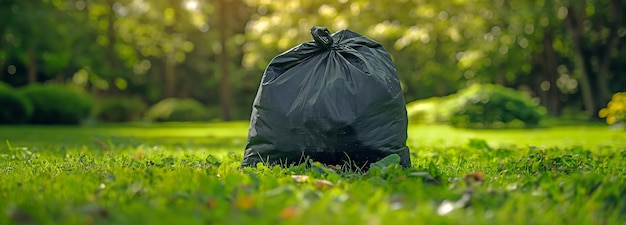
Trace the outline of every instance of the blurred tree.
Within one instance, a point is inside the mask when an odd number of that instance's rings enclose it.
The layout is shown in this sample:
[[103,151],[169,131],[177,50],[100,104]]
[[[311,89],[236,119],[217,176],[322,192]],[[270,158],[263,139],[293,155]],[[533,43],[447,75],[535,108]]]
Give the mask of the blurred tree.
[[96,92],[109,95],[140,94],[152,104],[166,97],[195,98],[221,112],[223,120],[246,118],[263,70],[272,57],[300,43],[312,40],[308,29],[314,25],[326,26],[334,31],[347,28],[371,37],[385,46],[393,57],[408,101],[451,93],[474,83],[497,83],[525,91],[546,106],[550,115],[559,115],[565,107],[585,107],[588,117],[597,117],[597,110],[607,103],[612,93],[626,90],[626,77],[619,74],[626,73],[626,22],[624,16],[626,5],[622,0],[500,0],[488,1],[444,0],[440,1],[412,0],[373,1],[367,0],[298,0],[208,0],[32,0],[26,1],[0,0],[0,30],[0,79],[17,85],[54,79],[89,88]]
[[[193,28],[190,23],[189,14],[184,11],[183,1],[178,0],[156,1],[150,1],[134,0],[132,1],[120,2],[114,3],[113,8],[117,18],[115,27],[125,44],[117,46],[120,55],[125,59],[128,67],[149,67],[141,58],[147,59],[151,59],[152,63],[148,64],[149,65],[161,64],[161,70],[151,71],[160,73],[163,97],[172,97],[176,95],[178,75],[177,76],[176,66],[185,61],[186,54],[190,52],[194,49],[194,44],[188,40],[187,33]],[[143,68],[144,72],[151,68]]]
[[[118,46],[119,55],[131,68],[144,68],[143,72],[151,75],[148,82],[148,90],[154,86],[161,86],[162,90],[157,93],[154,101],[165,97],[193,97],[201,99],[208,99],[203,96],[194,95],[190,96],[190,89],[207,89],[202,84],[206,84],[211,79],[210,75],[218,75],[220,83],[214,86],[208,87],[213,89],[217,87],[220,105],[222,110],[222,119],[230,120],[232,99],[229,69],[237,64],[237,56],[241,55],[238,45],[243,43],[242,38],[235,38],[240,36],[247,21],[249,14],[246,7],[239,1],[232,0],[223,2],[219,1],[203,2],[191,0],[143,1],[139,0],[119,1],[113,4],[112,8],[116,14],[115,25],[115,31],[106,30],[108,34],[115,33],[121,37],[121,42]],[[217,27],[214,32],[210,32],[210,27]],[[193,55],[189,60],[188,53]],[[205,90],[199,93],[206,94]]]
[[8,69],[2,71],[13,75],[3,78],[16,85],[20,85],[53,79],[60,81],[72,78],[75,73],[82,68],[95,67],[99,61],[97,46],[93,45],[94,31],[88,22],[88,17],[85,2],[70,0],[36,0],[32,1],[2,1],[3,7],[7,19],[0,22],[2,38],[0,43],[3,60]]
[[[536,0],[534,1],[496,1],[491,10],[490,30],[484,34],[484,40],[499,39],[499,43],[487,51],[488,55],[484,60],[490,65],[483,68],[489,71],[496,70],[496,82],[513,87],[527,87],[534,95],[538,96],[542,104],[547,107],[548,115],[559,115],[561,107],[560,100],[562,93],[557,86],[559,59],[559,55],[554,48],[555,40],[564,40],[563,29],[560,25],[561,21],[553,12],[560,5],[552,1]],[[478,43],[477,48],[484,47],[484,43]]]
[[[8,19],[2,23],[3,33],[3,42],[1,42],[3,51],[3,58],[6,60],[13,60],[26,66],[26,81],[29,83],[36,83],[40,78],[37,76],[41,74],[49,75],[41,79],[52,78],[60,73],[69,66],[71,59],[71,47],[75,38],[67,35],[72,26],[66,22],[71,20],[72,9],[65,10],[67,6],[65,1],[13,1],[3,2],[4,14]],[[22,74],[20,70],[12,72]]]
[[[333,30],[348,28],[375,39],[383,44],[393,56],[407,95],[407,100],[447,94],[467,85],[467,80],[482,79],[486,81],[494,80],[494,74],[482,73],[476,70],[486,65],[496,64],[485,58],[486,52],[500,49],[499,40],[485,33],[491,31],[487,20],[493,16],[492,3],[471,1],[445,1],[435,2],[422,0],[408,1],[398,0],[389,2],[367,1],[288,1],[250,1],[249,3],[258,9],[258,13],[250,23],[247,34],[250,41],[245,46],[246,56],[243,64],[248,68],[262,68],[272,56],[299,43],[311,40],[308,28],[314,25],[326,26]],[[504,44],[512,45],[511,37],[502,37]],[[492,30],[499,36],[501,29],[497,27]]]
[[618,60],[625,60],[617,58],[618,54],[618,48],[623,41],[626,31],[624,31],[624,15],[625,6],[621,0],[571,0],[564,11],[566,14],[566,22],[573,48],[577,71],[580,75],[581,87],[585,107],[590,117],[596,118],[602,105],[609,101],[612,93],[609,82],[613,75],[610,69],[612,63]]
[[250,1],[249,4],[258,9],[247,29],[249,41],[245,47],[246,54],[243,65],[247,68],[262,69],[271,56],[301,42],[311,40],[307,28],[313,25],[323,25],[335,30],[349,27],[381,42],[393,56],[407,96],[407,100],[447,94],[475,82],[485,82],[498,83],[528,91],[543,103],[551,115],[560,115],[563,99],[575,100],[580,92],[590,116],[597,115],[598,105],[604,104],[615,90],[609,85],[619,48],[626,32],[623,25],[624,4],[618,0],[504,1],[442,1],[436,2],[421,0],[408,1],[400,0],[383,2],[369,1],[285,1]]
[[[0,22],[0,68],[4,68],[7,61],[8,54],[5,48],[6,44],[5,34],[9,31],[6,29],[8,29],[14,18],[12,14],[11,10],[15,0],[8,0],[4,1],[0,1],[0,15],[10,15],[3,18],[4,22]],[[0,81],[4,80],[3,77],[4,73],[0,71]]]
[[229,62],[229,55],[230,49],[228,48],[227,41],[230,32],[229,21],[230,23],[229,16],[230,12],[233,8],[228,6],[229,2],[226,0],[218,0],[219,18],[219,34],[220,49],[219,53],[220,83],[220,104],[221,114],[222,120],[228,121],[231,120],[231,114],[232,96],[230,76]]

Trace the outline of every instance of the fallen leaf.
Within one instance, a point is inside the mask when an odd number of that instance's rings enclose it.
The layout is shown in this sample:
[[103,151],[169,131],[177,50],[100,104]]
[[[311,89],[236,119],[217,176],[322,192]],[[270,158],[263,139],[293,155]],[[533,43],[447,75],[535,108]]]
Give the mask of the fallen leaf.
[[217,201],[213,198],[209,198],[207,201],[207,206],[211,209],[215,209],[217,206]]
[[93,141],[100,146],[103,150],[108,152],[109,150],[110,152],[110,148],[100,139],[96,137],[93,137]]
[[144,156],[144,153],[142,152],[138,152],[140,153],[136,153],[133,157],[135,159],[139,159]]
[[254,200],[252,197],[245,195],[241,195],[236,198],[234,203],[236,208],[244,210],[247,210],[253,207],[254,205]]
[[308,182],[309,178],[309,176],[305,175],[291,175],[291,177],[295,182],[300,183],[304,183]]
[[319,189],[324,189],[329,188],[334,186],[335,185],[331,182],[326,180],[315,180],[315,187]]
[[445,215],[447,214],[456,208],[455,206],[455,202],[450,200],[444,200],[440,205],[437,210],[437,213],[440,215]]
[[[331,182],[327,180],[317,179],[313,179],[315,187],[319,189],[324,189],[329,188],[334,186],[335,185]],[[310,181],[311,180],[309,176],[305,175],[291,175],[291,177],[295,182],[300,183],[306,183]]]
[[293,206],[282,209],[279,213],[279,217],[282,219],[289,219],[294,217],[297,215],[298,211],[297,207]]
[[449,200],[444,200],[440,205],[437,210],[438,215],[445,215],[452,211],[456,209],[468,207],[470,203],[473,193],[472,191],[466,191],[459,200],[455,201]]
[[464,179],[464,180],[467,185],[468,186],[479,185],[483,183],[485,179],[483,173],[479,171],[477,172],[471,173],[466,175]]

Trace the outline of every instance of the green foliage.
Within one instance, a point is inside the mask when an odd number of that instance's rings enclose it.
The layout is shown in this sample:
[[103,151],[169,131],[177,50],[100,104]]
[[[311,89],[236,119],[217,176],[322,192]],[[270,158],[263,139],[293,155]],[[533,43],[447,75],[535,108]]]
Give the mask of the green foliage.
[[481,128],[502,128],[525,127],[537,126],[545,111],[543,108],[532,102],[530,98],[517,91],[497,85],[489,84],[480,85],[476,84],[454,94],[442,97],[436,97],[410,102],[407,106],[407,114],[410,122],[424,124],[447,123],[458,127]]
[[[626,50],[623,21],[619,21],[626,5],[619,0],[560,1],[528,0],[469,1],[455,0],[433,1],[419,0],[390,2],[365,0],[337,1],[326,0],[308,1],[278,0],[267,1],[239,0],[227,1],[227,7],[222,8],[219,1],[111,1],[40,0],[29,1],[5,0],[0,2],[0,36],[5,37],[0,46],[1,78],[21,84],[25,82],[23,68],[35,69],[38,80],[62,79],[99,91],[117,90],[145,96],[152,100],[175,95],[188,96],[208,104],[217,104],[220,91],[232,91],[239,99],[233,100],[233,113],[248,111],[263,70],[275,55],[311,38],[309,28],[314,25],[327,26],[333,31],[348,28],[380,42],[392,55],[408,101],[451,94],[471,82],[504,82],[513,87],[526,86],[547,105],[552,115],[558,115],[561,109],[584,102],[587,111],[608,101],[611,93],[626,85],[626,76],[618,76],[625,70]],[[230,76],[232,87],[224,80],[217,79],[222,65],[232,69]],[[220,55],[229,56],[228,66],[217,63]],[[9,76],[8,65],[18,67],[16,76]],[[215,41],[227,36],[224,46]],[[225,22],[219,16],[226,15]]]
[[146,109],[146,105],[142,99],[138,97],[117,96],[115,97],[109,97],[104,99],[100,102],[97,116],[99,120],[107,122],[123,122],[134,121],[140,119]]
[[0,90],[12,90],[13,88],[9,85],[3,82],[0,82]]
[[547,3],[531,1],[486,2],[466,1],[394,1],[393,3],[359,0],[348,3],[327,0],[294,2],[289,0],[276,0],[274,1],[251,1],[251,6],[266,9],[253,18],[248,25],[250,29],[246,33],[249,43],[246,45],[243,66],[247,68],[264,68],[272,56],[302,42],[312,40],[308,29],[301,29],[315,25],[323,25],[334,31],[347,28],[363,34],[381,43],[392,55],[408,99],[419,99],[435,96],[441,96],[455,91],[469,80],[488,82],[496,82],[496,77],[493,71],[502,70],[506,72],[506,80],[513,82],[517,80],[516,74],[527,74],[533,66],[530,58],[543,38],[543,27],[535,25],[540,18],[545,19],[547,23],[554,23],[552,19],[554,8],[566,3]]
[[[626,133],[609,131],[595,127],[567,130],[570,134],[548,133],[544,130],[524,130],[520,137],[539,135],[561,143],[548,147],[485,144],[501,140],[500,134],[507,131],[481,131],[481,139],[467,139],[452,145],[430,144],[410,144],[411,149],[417,156],[412,159],[413,168],[403,169],[392,164],[398,160],[394,155],[378,162],[368,174],[342,171],[314,163],[309,167],[303,165],[286,168],[261,165],[257,168],[241,168],[241,142],[222,140],[212,144],[200,143],[221,135],[245,139],[247,126],[243,123],[221,123],[217,124],[184,124],[179,127],[166,124],[144,127],[111,125],[91,127],[56,127],[45,129],[30,127],[0,128],[0,136],[7,137],[7,144],[0,146],[0,208],[3,214],[0,218],[0,224],[293,224],[415,224],[526,224],[622,224],[626,219],[626,153],[623,148]],[[607,144],[599,144],[597,139],[578,146],[569,141],[571,134],[592,136],[612,136]],[[184,145],[171,143],[162,136],[169,133],[193,144]],[[435,129],[416,130],[412,126],[409,144],[422,137],[419,132]],[[468,131],[463,129],[455,129],[443,135],[446,139]],[[92,134],[99,134],[103,143],[90,143]],[[146,142],[138,140],[148,136],[158,137]],[[51,135],[60,137],[50,142]]]
[[31,102],[14,89],[8,85],[0,81],[0,124],[15,124],[24,123],[28,121],[32,115],[33,111],[33,107]]
[[392,154],[376,162],[370,164],[370,169],[383,169],[392,165],[396,165],[400,163],[400,156],[396,154]]
[[91,116],[91,113],[94,106],[93,99],[87,93],[73,89],[67,86],[56,84],[35,84],[22,88],[19,92],[32,102],[34,110],[30,122],[38,124],[77,124]]
[[445,121],[449,118],[449,110],[444,107],[446,102],[453,96],[446,96],[444,97],[434,97],[426,99],[418,100],[408,103],[406,107],[407,109],[407,115],[410,123],[429,124],[433,124]]
[[520,92],[494,84],[476,84],[458,92],[450,101],[446,103],[451,111],[449,122],[451,125],[459,127],[480,128],[526,127],[537,126],[545,111],[542,107],[532,102],[531,99]]
[[606,108],[602,108],[599,112],[599,118],[606,118],[606,123],[610,125],[620,123],[626,122],[626,92],[618,92],[613,95],[611,101],[608,103]]
[[211,113],[206,107],[199,102],[193,99],[186,99],[168,98],[163,100],[162,100],[149,108],[145,116],[148,120],[161,122],[168,121],[204,121],[216,118],[216,115]]

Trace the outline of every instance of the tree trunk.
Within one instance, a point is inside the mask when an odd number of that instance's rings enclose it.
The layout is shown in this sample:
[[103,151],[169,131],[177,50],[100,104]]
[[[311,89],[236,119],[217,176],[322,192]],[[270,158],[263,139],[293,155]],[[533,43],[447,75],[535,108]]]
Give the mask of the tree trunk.
[[55,76],[55,78],[56,82],[61,83],[65,82],[65,76],[61,73],[57,73]]
[[116,43],[115,36],[115,31],[114,27],[115,19],[115,12],[113,8],[115,1],[113,0],[107,0],[109,11],[107,19],[108,19],[107,36],[108,41],[107,52],[107,61],[109,74],[106,75],[109,76],[110,88],[108,89],[111,94],[117,94],[119,91],[115,81],[115,74],[117,70],[117,66],[115,56],[114,48]]
[[622,7],[619,0],[612,0],[610,3],[609,16],[610,30],[607,39],[607,43],[603,51],[603,55],[598,60],[599,67],[596,76],[596,86],[599,95],[597,100],[599,104],[606,104],[611,98],[610,80],[612,76],[612,72],[610,70],[610,64],[613,58],[611,53],[617,48],[620,42],[620,38],[617,31],[621,28],[623,16]]
[[[165,31],[168,33],[169,37],[168,41],[172,42],[173,49],[165,53],[164,58],[164,74],[163,93],[164,97],[177,97],[176,92],[177,87],[176,64],[177,64],[175,55],[178,50],[177,47],[176,38],[177,30],[174,24],[176,24],[179,16],[179,12],[175,11],[172,25],[165,26]],[[170,7],[177,10],[177,6],[181,2],[177,0],[168,1]]]
[[174,52],[170,52],[165,55],[164,60],[164,81],[163,85],[164,91],[164,97],[175,97],[176,77],[175,71],[176,69],[176,64],[175,59]]
[[560,103],[559,98],[560,92],[556,84],[558,76],[556,57],[556,54],[553,46],[554,36],[554,31],[550,28],[546,29],[543,41],[543,50],[544,56],[543,67],[545,76],[551,87],[547,90],[546,103],[545,105],[549,115],[556,116],[560,116]]
[[581,75],[580,84],[580,89],[583,99],[584,106],[590,119],[598,118],[597,113],[599,109],[595,102],[596,97],[594,96],[594,92],[591,84],[590,77],[592,77],[592,71],[588,68],[588,64],[586,63],[583,43],[584,39],[583,22],[585,19],[585,2],[581,0],[578,2],[572,2],[571,4],[580,3],[577,5],[572,5],[568,6],[567,22],[569,34],[573,44],[575,63],[575,70]]
[[29,84],[33,84],[37,82],[37,69],[38,71],[36,59],[34,52],[34,51],[31,46],[27,51],[28,62],[27,73],[27,80]]
[[[5,63],[6,59],[2,57],[0,57],[0,68],[6,68],[5,65]],[[4,72],[0,72],[0,82],[4,80]],[[2,41],[0,41],[0,46],[2,46]]]
[[231,114],[232,94],[230,81],[229,72],[227,37],[228,29],[229,29],[228,22],[229,22],[227,14],[228,14],[228,9],[227,5],[226,0],[219,0],[219,23],[220,41],[221,51],[218,57],[220,70],[220,77],[219,81],[220,85],[220,97],[221,119],[225,121],[231,121]]

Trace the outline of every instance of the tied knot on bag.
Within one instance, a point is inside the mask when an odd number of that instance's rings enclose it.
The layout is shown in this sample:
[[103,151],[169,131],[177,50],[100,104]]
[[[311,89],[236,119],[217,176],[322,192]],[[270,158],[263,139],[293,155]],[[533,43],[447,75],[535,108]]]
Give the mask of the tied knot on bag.
[[317,44],[320,47],[324,49],[331,47],[333,44],[333,39],[332,39],[330,31],[325,27],[313,26],[311,29],[311,36],[312,34],[314,40]]

